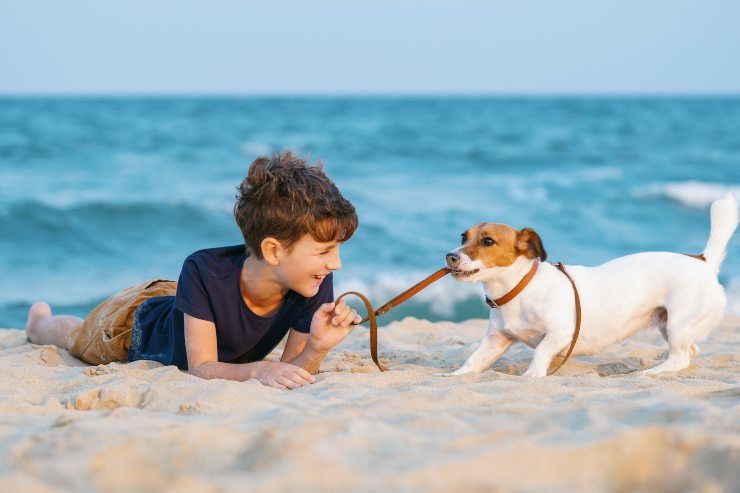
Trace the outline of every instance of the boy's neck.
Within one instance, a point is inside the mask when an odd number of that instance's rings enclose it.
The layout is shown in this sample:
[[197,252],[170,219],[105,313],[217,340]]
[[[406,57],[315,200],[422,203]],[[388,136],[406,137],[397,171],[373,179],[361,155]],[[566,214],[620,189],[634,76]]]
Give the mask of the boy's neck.
[[256,314],[261,316],[270,315],[276,311],[280,306],[288,291],[288,289],[282,286],[276,278],[272,267],[262,260],[253,255],[251,255],[246,258],[241,271],[240,284],[241,293],[247,306]]

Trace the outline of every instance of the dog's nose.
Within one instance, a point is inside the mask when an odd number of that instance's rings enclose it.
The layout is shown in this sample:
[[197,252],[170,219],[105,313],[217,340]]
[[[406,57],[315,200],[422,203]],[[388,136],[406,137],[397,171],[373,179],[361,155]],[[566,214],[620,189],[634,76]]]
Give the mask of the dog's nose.
[[446,256],[446,260],[448,267],[453,268],[459,263],[460,259],[460,258],[459,254],[455,253],[448,253]]

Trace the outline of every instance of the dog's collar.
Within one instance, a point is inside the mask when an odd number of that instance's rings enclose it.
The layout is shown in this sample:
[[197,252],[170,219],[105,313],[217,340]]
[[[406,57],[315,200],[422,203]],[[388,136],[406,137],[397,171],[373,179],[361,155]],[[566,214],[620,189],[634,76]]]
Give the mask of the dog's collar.
[[486,303],[492,308],[498,308],[509,302],[517,296],[529,283],[534,276],[539,266],[539,259],[535,259],[532,266],[529,271],[511,291],[505,295],[495,300],[491,300],[487,295],[485,298]]

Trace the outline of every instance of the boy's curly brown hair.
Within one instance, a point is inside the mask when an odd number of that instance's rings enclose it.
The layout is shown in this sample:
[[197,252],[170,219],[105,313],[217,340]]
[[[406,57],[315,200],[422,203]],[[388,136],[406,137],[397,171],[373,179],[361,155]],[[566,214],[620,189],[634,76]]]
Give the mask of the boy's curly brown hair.
[[247,175],[239,185],[234,208],[234,216],[244,238],[245,244],[252,254],[262,259],[261,242],[269,236],[282,242],[288,249],[306,233],[310,233],[317,242],[337,241],[344,242],[352,236],[359,224],[354,206],[344,198],[336,186],[323,172],[323,163],[319,161],[315,166],[308,165],[307,161],[298,157],[289,151],[279,151],[268,157],[259,157],[252,162]]

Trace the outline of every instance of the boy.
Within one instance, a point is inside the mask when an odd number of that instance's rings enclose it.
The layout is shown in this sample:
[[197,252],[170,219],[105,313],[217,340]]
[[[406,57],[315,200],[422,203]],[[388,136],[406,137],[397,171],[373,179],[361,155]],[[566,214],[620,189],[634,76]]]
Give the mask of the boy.
[[[342,268],[338,247],[352,236],[358,225],[355,209],[323,172],[322,165],[312,166],[289,152],[278,152],[270,158],[262,157],[255,160],[239,186],[234,216],[244,238],[245,245],[207,249],[193,253],[185,260],[178,282],[155,280],[125,289],[97,306],[85,319],[66,315],[53,316],[48,304],[39,301],[30,308],[26,329],[29,340],[35,344],[56,344],[89,364],[106,364],[112,361],[154,360],[166,365],[174,365],[204,379],[218,378],[242,381],[254,378],[269,386],[292,389],[315,382],[314,374],[328,351],[346,337],[361,317],[343,302],[333,303],[332,271]],[[287,333],[288,337],[280,362],[262,361]]]

